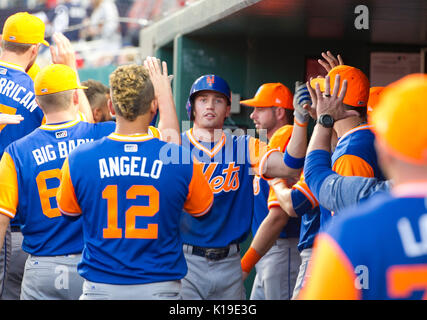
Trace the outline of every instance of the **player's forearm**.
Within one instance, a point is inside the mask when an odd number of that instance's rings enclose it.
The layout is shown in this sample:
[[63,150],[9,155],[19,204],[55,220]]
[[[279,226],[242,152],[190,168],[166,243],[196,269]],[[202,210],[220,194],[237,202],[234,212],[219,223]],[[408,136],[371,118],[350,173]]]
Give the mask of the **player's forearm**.
[[255,249],[261,256],[265,255],[279,237],[281,232],[286,225],[289,219],[289,217],[281,208],[277,207],[272,207],[267,217],[263,221],[260,226],[250,246]]
[[307,149],[307,125],[301,125],[297,124],[294,120],[294,124],[292,134],[289,142],[286,148],[286,150],[292,157],[297,158],[301,158],[305,157]]
[[294,181],[298,181],[302,170],[303,165],[299,168],[295,169],[290,167],[286,165],[283,158],[284,154],[280,152],[273,152],[268,158],[265,165],[262,169],[262,173],[264,177],[273,178],[282,178]]
[[332,135],[332,128],[326,128],[321,125],[317,124],[314,129],[310,141],[307,151],[307,154],[314,150],[324,150],[330,152],[331,139]]
[[158,98],[159,108],[159,118],[158,129],[161,131],[163,140],[169,142],[180,144],[180,131],[179,122],[177,117],[175,105],[172,94],[172,91],[166,92],[160,94]]

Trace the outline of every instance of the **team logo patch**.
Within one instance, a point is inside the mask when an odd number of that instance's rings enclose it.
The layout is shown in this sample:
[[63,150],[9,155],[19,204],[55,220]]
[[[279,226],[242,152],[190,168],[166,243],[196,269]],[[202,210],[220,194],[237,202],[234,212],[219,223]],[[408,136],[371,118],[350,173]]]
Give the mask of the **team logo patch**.
[[6,75],[7,71],[8,70],[4,68],[0,68],[0,75]]
[[215,82],[215,78],[213,76],[209,77],[210,76],[206,77],[206,82],[207,80],[208,85],[212,87],[212,86]]
[[127,152],[137,152],[138,150],[138,145],[136,144],[125,144],[124,147],[124,151]]
[[44,93],[48,92],[48,89],[46,88],[44,88],[40,90],[42,91],[40,92]]
[[9,40],[16,40],[16,37],[14,36],[9,36]]
[[56,138],[59,139],[67,137],[68,134],[66,130],[62,130],[64,131],[59,131],[55,133]]

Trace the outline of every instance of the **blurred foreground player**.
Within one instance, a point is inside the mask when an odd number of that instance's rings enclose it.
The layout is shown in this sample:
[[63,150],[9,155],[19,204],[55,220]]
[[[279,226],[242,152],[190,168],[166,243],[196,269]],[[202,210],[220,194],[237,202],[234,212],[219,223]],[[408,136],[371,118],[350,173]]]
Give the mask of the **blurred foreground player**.
[[[427,118],[425,103],[427,96],[427,74],[414,74],[403,78],[387,87],[384,92],[378,105],[370,117],[377,140],[376,145],[381,166],[386,174],[394,183],[390,194],[376,196],[363,205],[347,211],[335,220],[332,226],[318,236],[313,254],[311,277],[300,295],[300,299],[426,299],[427,277],[426,223],[427,171],[427,129],[424,123]],[[337,91],[330,97],[325,97],[318,103],[325,104],[323,114],[328,114],[328,108],[337,107]],[[364,269],[365,277],[359,274]],[[332,130],[327,127],[320,130]],[[359,234],[364,237],[354,237]]]

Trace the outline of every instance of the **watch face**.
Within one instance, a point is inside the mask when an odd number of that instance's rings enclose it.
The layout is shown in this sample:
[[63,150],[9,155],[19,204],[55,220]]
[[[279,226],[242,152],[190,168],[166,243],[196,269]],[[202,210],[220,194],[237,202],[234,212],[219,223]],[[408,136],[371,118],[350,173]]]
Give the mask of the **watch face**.
[[329,128],[333,127],[334,121],[332,117],[332,116],[325,114],[326,115],[321,115],[319,119],[319,123],[325,127]]

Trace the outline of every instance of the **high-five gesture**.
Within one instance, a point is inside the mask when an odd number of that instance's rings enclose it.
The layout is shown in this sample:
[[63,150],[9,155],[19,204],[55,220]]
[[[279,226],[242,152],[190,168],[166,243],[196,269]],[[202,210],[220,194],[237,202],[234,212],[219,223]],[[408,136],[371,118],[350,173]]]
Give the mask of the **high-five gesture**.
[[330,51],[325,52],[327,53],[322,52],[321,54],[324,59],[325,60],[319,59],[318,58],[318,63],[328,72],[333,68],[339,65],[344,65],[344,63],[342,57],[338,54],[336,58]]

